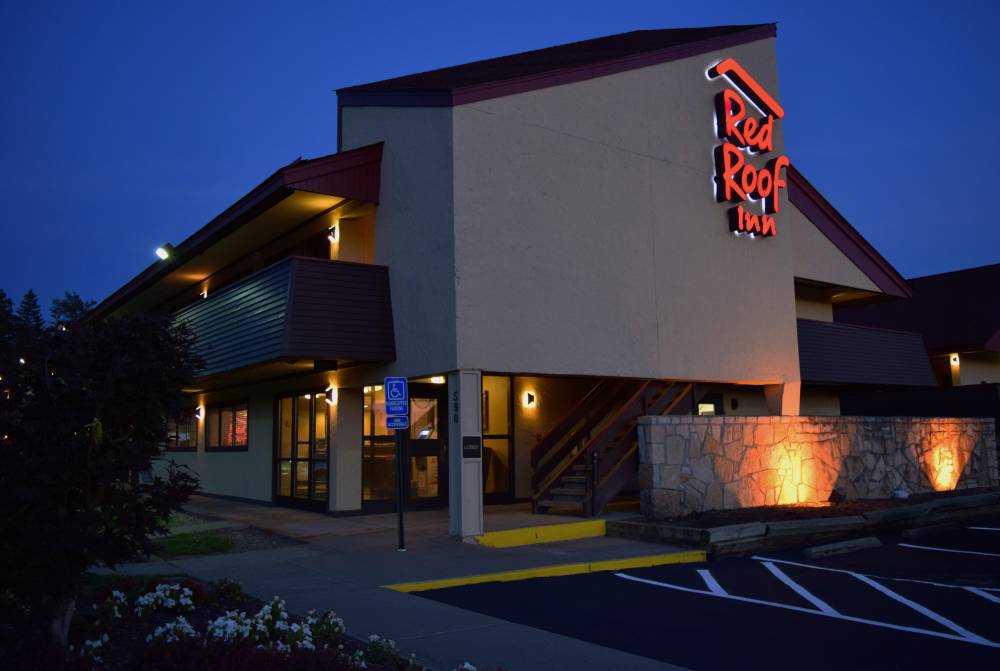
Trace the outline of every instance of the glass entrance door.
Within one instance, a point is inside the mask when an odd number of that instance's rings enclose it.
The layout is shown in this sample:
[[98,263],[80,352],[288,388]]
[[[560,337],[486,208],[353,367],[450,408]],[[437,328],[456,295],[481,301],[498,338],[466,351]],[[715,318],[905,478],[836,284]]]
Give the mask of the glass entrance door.
[[277,426],[275,452],[275,463],[274,500],[276,504],[322,511],[326,511],[328,503],[329,409],[324,391],[316,392],[278,398],[276,412]]
[[404,467],[406,482],[407,506],[413,508],[447,506],[448,495],[447,474],[448,469],[447,456],[448,425],[447,416],[447,388],[446,384],[421,383],[409,383],[410,407],[410,428],[404,435]]

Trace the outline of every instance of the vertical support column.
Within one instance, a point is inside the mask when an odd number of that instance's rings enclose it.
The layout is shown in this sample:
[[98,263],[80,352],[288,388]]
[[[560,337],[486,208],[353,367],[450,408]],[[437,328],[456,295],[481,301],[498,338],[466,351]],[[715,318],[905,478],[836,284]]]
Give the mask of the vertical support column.
[[449,454],[449,532],[453,537],[466,538],[483,533],[482,429],[481,425],[482,409],[481,372],[474,370],[460,370],[449,375],[448,384]]
[[[362,477],[362,465],[363,393],[361,388],[340,388],[337,394],[335,433],[332,434],[329,477],[330,495],[329,505],[332,511],[355,511],[361,509]],[[331,429],[335,423],[331,422]]]
[[800,414],[801,388],[801,381],[795,380],[776,385],[769,385],[764,387],[765,397],[770,413],[774,415],[796,416]]

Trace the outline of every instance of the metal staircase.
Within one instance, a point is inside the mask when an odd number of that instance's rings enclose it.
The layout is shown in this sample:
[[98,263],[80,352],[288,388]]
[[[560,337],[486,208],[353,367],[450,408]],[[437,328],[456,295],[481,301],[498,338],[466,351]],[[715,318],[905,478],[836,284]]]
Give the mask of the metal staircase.
[[548,433],[540,438],[531,455],[532,468],[533,508],[536,513],[555,509],[566,510],[587,516],[599,515],[636,474],[638,463],[637,421],[641,415],[668,415],[693,388],[690,383],[643,380],[604,379],[597,383],[571,411]]

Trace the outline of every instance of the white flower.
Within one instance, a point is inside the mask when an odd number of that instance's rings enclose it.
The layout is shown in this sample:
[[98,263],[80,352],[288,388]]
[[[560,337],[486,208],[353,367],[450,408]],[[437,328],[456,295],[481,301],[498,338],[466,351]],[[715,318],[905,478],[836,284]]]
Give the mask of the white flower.
[[135,612],[140,617],[152,612],[163,610],[169,611],[178,610],[183,612],[193,610],[194,606],[192,598],[193,594],[190,589],[176,584],[160,584],[152,591],[138,597],[135,603]]
[[148,642],[161,639],[168,644],[179,640],[182,638],[194,638],[199,637],[197,633],[188,621],[182,616],[178,616],[175,620],[158,627],[154,630],[152,634],[147,636],[146,641]]

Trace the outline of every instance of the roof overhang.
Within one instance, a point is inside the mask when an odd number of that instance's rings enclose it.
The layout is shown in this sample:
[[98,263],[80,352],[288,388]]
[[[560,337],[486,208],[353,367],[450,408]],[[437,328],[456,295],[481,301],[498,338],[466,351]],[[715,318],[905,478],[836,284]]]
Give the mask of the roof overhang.
[[91,316],[106,316],[122,310],[149,312],[185,288],[202,281],[233,260],[244,256],[315,217],[351,201],[378,204],[379,196],[382,143],[310,160],[299,160],[278,170],[231,206],[174,248],[167,259],[155,262],[101,302],[92,312]]

